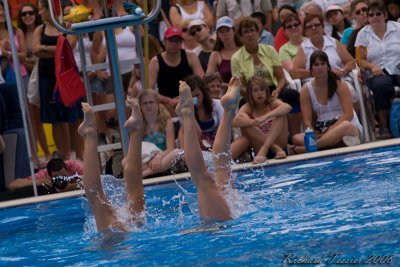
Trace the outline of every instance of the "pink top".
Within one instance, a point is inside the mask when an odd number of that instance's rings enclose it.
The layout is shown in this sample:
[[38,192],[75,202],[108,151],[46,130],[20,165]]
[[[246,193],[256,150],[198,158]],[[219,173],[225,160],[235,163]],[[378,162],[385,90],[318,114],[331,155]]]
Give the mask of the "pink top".
[[[66,163],[68,175],[73,175],[77,173],[77,174],[82,175],[83,173],[83,164],[81,161],[77,160],[66,160],[65,163]],[[41,170],[35,174],[37,180],[38,179],[42,179],[48,175],[47,169],[46,168]],[[30,176],[26,178],[28,179],[32,179],[32,176]]]
[[[20,50],[19,37],[17,31],[14,35],[14,40],[17,52],[18,51]],[[24,64],[23,65],[21,62],[20,67],[21,76],[26,76],[28,73],[26,68]],[[15,71],[12,60],[11,62],[10,61],[11,65],[11,66],[13,69]]]

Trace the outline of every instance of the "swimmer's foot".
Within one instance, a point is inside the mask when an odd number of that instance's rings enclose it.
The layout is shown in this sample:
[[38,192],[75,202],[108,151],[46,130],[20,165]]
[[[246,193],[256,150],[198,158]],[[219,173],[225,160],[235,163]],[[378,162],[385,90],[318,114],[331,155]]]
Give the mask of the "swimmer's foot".
[[175,112],[180,116],[186,116],[193,115],[194,113],[194,109],[191,91],[190,87],[188,86],[186,82],[182,81],[180,81],[179,92],[179,101],[176,107]]
[[233,76],[230,81],[228,85],[228,88],[226,93],[221,99],[221,103],[225,110],[230,111],[234,111],[237,107],[239,102],[240,96],[240,80],[235,76]]
[[285,159],[287,156],[285,152],[286,151],[281,150],[283,151],[280,151],[276,152],[275,157],[275,159]]
[[131,109],[131,115],[125,123],[124,127],[130,132],[137,130],[141,130],[143,127],[143,119],[139,104],[138,104],[136,99],[131,98],[127,98],[126,102],[129,106]]
[[87,103],[82,103],[82,109],[84,114],[84,118],[82,123],[81,124],[78,129],[78,133],[83,137],[88,136],[97,136],[97,126],[95,116],[91,106]]
[[267,157],[265,156],[256,156],[253,161],[252,163],[255,164],[259,164],[263,163],[267,161]]

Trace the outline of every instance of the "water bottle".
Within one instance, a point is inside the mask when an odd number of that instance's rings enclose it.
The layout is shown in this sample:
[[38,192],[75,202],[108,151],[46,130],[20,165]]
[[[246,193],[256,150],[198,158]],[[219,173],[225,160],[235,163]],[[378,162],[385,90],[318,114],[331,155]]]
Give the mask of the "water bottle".
[[318,148],[316,142],[317,140],[315,135],[312,129],[311,128],[307,128],[305,132],[304,140],[306,152],[314,152],[318,151]]

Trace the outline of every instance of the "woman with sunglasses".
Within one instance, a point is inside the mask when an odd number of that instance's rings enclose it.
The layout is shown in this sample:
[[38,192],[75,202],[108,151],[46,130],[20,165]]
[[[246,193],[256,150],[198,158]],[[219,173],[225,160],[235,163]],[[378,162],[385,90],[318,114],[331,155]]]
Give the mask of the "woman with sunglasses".
[[297,53],[298,48],[302,42],[303,42],[304,38],[302,34],[302,27],[300,19],[297,14],[288,14],[285,18],[282,25],[286,34],[289,38],[288,42],[280,48],[279,53],[279,57],[282,64],[283,68],[289,72],[293,69],[293,61]]
[[369,25],[365,26],[358,34],[355,44],[356,50],[356,56],[357,62],[361,69],[365,71],[368,77],[367,82],[369,89],[373,91],[374,103],[378,114],[380,131],[380,138],[390,138],[391,134],[388,125],[388,114],[391,107],[391,102],[395,92],[394,87],[399,84],[400,66],[400,54],[398,50],[400,43],[400,24],[392,21],[387,21],[388,15],[385,5],[381,2],[371,2],[368,8],[368,19]]
[[[24,64],[27,69],[29,77],[33,69],[35,64],[38,59],[33,55],[33,47],[32,47],[34,36],[34,32],[36,27],[42,24],[42,20],[39,15],[39,11],[37,6],[31,3],[24,3],[21,7],[18,14],[17,23],[18,27],[24,32],[27,50],[26,60],[25,60]],[[50,160],[51,156],[49,151],[47,142],[43,126],[40,120],[40,109],[37,105],[29,104],[31,118],[33,130],[38,141],[45,155],[46,160]],[[32,155],[36,156],[36,152]]]
[[[347,83],[340,79],[332,70],[327,54],[321,50],[317,50],[310,55],[309,71],[313,78],[304,85],[300,94],[301,111],[303,119],[304,129],[308,128],[313,129],[316,135],[318,149],[333,147],[344,144],[350,146],[359,144],[361,139],[362,127],[352,106],[351,95]],[[293,136],[293,146],[291,146],[290,151],[296,154],[305,152],[304,133]],[[315,121],[313,114],[317,115]]]

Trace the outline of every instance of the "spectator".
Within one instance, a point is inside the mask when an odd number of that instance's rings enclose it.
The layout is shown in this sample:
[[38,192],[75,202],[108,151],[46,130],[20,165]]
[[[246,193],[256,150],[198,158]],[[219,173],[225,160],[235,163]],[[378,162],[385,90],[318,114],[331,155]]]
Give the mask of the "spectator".
[[264,79],[258,76],[254,76],[248,80],[246,88],[246,95],[247,103],[241,107],[233,122],[233,126],[241,128],[244,135],[249,141],[252,148],[255,149],[256,155],[253,163],[257,164],[265,162],[270,149],[275,155],[275,159],[279,159],[286,158],[286,154],[282,148],[287,147],[288,135],[288,126],[286,116],[290,111],[291,107],[277,98],[272,97],[268,87]]
[[215,24],[214,23],[214,19],[212,15],[211,11],[208,5],[205,1],[197,0],[178,0],[176,5],[171,5],[169,12],[169,17],[173,26],[178,26],[181,21],[186,20],[190,21],[193,20],[203,20],[209,28],[213,28]]
[[160,101],[167,109],[171,115],[175,114],[175,108],[178,102],[179,88],[179,81],[184,79],[187,75],[195,74],[200,77],[204,77],[204,72],[201,66],[198,58],[195,53],[186,51],[182,49],[182,32],[179,28],[172,26],[165,32],[165,51],[155,57],[152,58],[149,65],[149,88],[157,88],[159,93]]
[[[53,193],[58,192],[64,192],[69,191],[76,190],[80,188],[80,177],[83,173],[83,163],[78,160],[67,160],[65,161],[60,158],[53,157],[47,164],[46,168],[41,170],[35,174],[36,184],[43,186],[48,190]],[[15,190],[22,187],[32,186],[33,184],[32,177],[30,176],[26,178],[18,178],[11,182],[9,186],[9,190]],[[68,176],[76,176],[74,175],[78,175],[79,176],[69,178],[68,180]]]
[[157,91],[150,89],[146,89],[138,96],[139,103],[143,116],[143,141],[153,143],[160,150],[156,153],[153,153],[151,158],[147,162],[143,162],[142,171],[142,176],[143,178],[151,175],[167,171],[176,161],[179,155],[179,150],[175,148],[175,135],[173,123],[168,112],[163,105],[159,103]]
[[[24,64],[27,70],[29,77],[34,67],[34,66],[38,59],[34,56],[32,47],[34,36],[34,32],[36,27],[42,24],[42,20],[39,14],[38,7],[31,3],[24,3],[21,7],[18,14],[17,22],[18,26],[24,33],[25,41],[27,49],[26,59]],[[49,151],[47,142],[46,137],[42,123],[40,121],[40,110],[39,106],[28,103],[30,116],[34,134],[42,149],[44,153],[46,160],[50,160],[51,156]],[[35,163],[37,161],[36,156],[38,155],[35,151],[32,155]]]
[[231,58],[234,53],[242,46],[240,39],[235,31],[233,20],[230,18],[225,16],[218,19],[216,29],[216,42],[214,47],[214,51],[211,53],[208,64],[207,74],[212,74],[218,72],[221,76],[223,80],[223,84],[222,85],[225,92],[229,82],[232,76],[231,69]]
[[257,22],[259,26],[259,37],[260,35],[258,42],[262,44],[266,44],[272,46],[274,46],[274,37],[269,31],[265,30],[267,21],[265,14],[261,12],[255,12],[251,14],[251,17],[255,19]]
[[207,67],[210,56],[216,40],[212,40],[210,30],[203,20],[192,20],[189,24],[188,28],[189,32],[194,38],[199,45],[194,51],[197,55],[199,59],[204,72],[207,70]]
[[[201,78],[195,75],[191,75],[185,79],[188,85],[191,89],[192,98],[196,99],[194,102],[194,109],[196,121],[196,131],[198,139],[203,150],[212,150],[217,131],[222,119],[224,109],[218,99],[213,99],[209,96],[206,84],[202,80]],[[234,159],[238,158],[243,152],[245,152],[248,146],[248,140],[242,136],[234,140],[231,140],[230,145],[231,157]],[[182,146],[184,143],[184,130],[182,127],[179,132],[179,142]]]
[[368,8],[368,19],[369,25],[366,26],[358,33],[355,45],[356,49],[356,56],[357,62],[360,68],[369,73],[367,81],[368,86],[373,92],[375,107],[379,119],[380,135],[381,138],[390,138],[391,134],[388,125],[388,113],[391,107],[391,101],[394,95],[394,86],[399,84],[400,66],[400,54],[398,51],[398,44],[400,44],[400,24],[392,21],[387,21],[388,15],[385,5],[380,2],[371,2]]
[[45,0],[39,0],[39,14],[46,23],[39,26],[35,29],[33,43],[33,54],[39,58],[38,68],[40,103],[40,118],[42,123],[51,123],[52,125],[53,136],[56,146],[64,158],[68,158],[70,155],[71,144],[70,139],[68,122],[76,119],[76,114],[70,109],[66,107],[61,103],[54,101],[53,93],[56,82],[55,71],[55,53],[57,41],[59,33],[57,29],[53,24],[48,7],[48,2]]
[[183,42],[182,48],[186,50],[187,51],[195,51],[195,49],[199,47],[199,45],[195,39],[194,36],[190,35],[190,34],[188,30],[189,22],[190,21],[184,20],[179,23],[178,28],[180,28],[182,30],[182,34]]
[[298,48],[301,44],[303,42],[304,38],[302,34],[302,27],[301,22],[299,18],[296,14],[288,14],[284,20],[282,25],[285,30],[285,33],[289,36],[289,40],[286,44],[282,46],[279,52],[279,57],[283,67],[286,70],[290,73],[292,71],[294,59],[297,53]]
[[225,92],[225,89],[224,91],[222,85],[223,81],[221,76],[218,72],[214,72],[216,73],[213,73],[205,75],[204,80],[203,78],[205,85],[206,83],[207,90],[210,97],[210,98],[215,99],[220,99]]
[[[274,41],[274,46],[277,52],[279,52],[281,47],[290,40],[289,39],[289,38],[285,32],[284,28],[280,27],[277,32]],[[278,10],[278,15],[279,21],[283,26],[283,22],[285,18],[288,14],[297,14],[296,9],[293,7],[289,5],[282,5]]]
[[271,0],[240,1],[232,0],[219,0],[217,4],[216,17],[220,18],[224,16],[228,16],[234,20],[236,25],[238,25],[240,21],[244,18],[250,16],[254,12],[260,12],[264,13],[267,19],[267,30],[271,33],[273,29],[272,8]]
[[[318,149],[327,148],[339,145],[343,143],[349,146],[359,144],[362,137],[362,127],[353,108],[351,101],[351,94],[346,83],[339,78],[331,69],[328,56],[325,52],[319,50],[312,53],[310,60],[310,71],[313,78],[303,86],[300,96],[301,110],[303,118],[304,128],[314,129],[317,139],[317,143]],[[293,145],[290,150],[295,153],[305,153],[304,140],[304,132],[293,137]],[[313,119],[313,114],[317,115],[316,120]]]
[[343,35],[343,32],[346,28],[351,27],[351,23],[346,20],[344,16],[342,7],[335,5],[329,5],[327,9],[325,14],[328,21],[332,26],[333,27],[331,36],[336,39],[340,41]]
[[354,59],[355,57],[355,48],[354,46],[358,32],[368,23],[367,13],[368,7],[368,1],[366,0],[356,0],[351,3],[352,13],[353,11],[356,24],[355,22],[354,28],[352,27],[347,28],[344,32],[341,41],[341,43],[346,45],[349,52],[352,56]]
[[[304,18],[308,15],[319,15],[323,17],[325,8],[321,7],[324,5],[316,4],[318,3],[311,1],[313,2],[308,2],[304,3],[300,9],[299,14],[300,18],[303,22],[303,29],[304,27]],[[326,35],[331,36],[332,32],[332,25],[326,21],[323,21],[323,25],[324,31]]]
[[388,19],[394,21],[400,22],[400,4],[398,0],[385,0],[388,12]]

